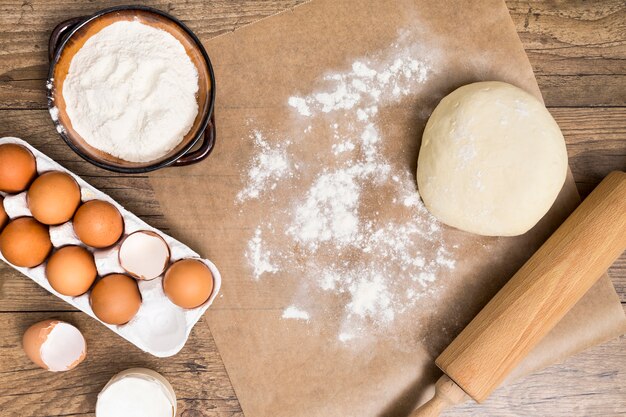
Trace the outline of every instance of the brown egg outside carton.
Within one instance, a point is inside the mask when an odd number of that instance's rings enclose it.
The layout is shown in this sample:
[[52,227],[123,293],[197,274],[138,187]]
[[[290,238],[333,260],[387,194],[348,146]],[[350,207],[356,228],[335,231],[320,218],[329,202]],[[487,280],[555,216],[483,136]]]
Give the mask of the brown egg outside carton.
[[70,245],[62,247],[51,255],[46,264],[46,276],[53,289],[63,295],[70,296],[78,296],[87,292],[97,277],[97,269],[92,253],[83,247]]
[[142,300],[137,283],[132,277],[122,274],[110,274],[97,281],[90,293],[90,301],[91,307],[95,315],[102,321],[108,324],[117,325],[123,325],[130,321],[136,314],[141,306]]
[[36,160],[33,154],[26,148],[20,145],[10,143],[0,144],[0,191],[12,194],[21,192],[25,190],[36,176],[37,172]]
[[207,301],[210,297],[212,293],[214,285],[214,280],[213,275],[208,266],[199,260],[195,259],[184,259],[177,261],[168,268],[163,279],[163,288],[166,295],[173,303],[183,308],[191,309],[198,307]]
[[73,220],[73,227],[76,234],[83,243],[94,248],[105,248],[111,246],[117,242],[123,234],[124,228],[124,223],[122,215],[114,205],[108,202],[101,200],[91,200],[82,204],[75,213]]
[[5,226],[0,235],[0,251],[7,261],[16,266],[21,267],[34,267],[39,265],[45,261],[52,248],[48,227],[40,223],[32,217],[20,217],[11,221]]
[[27,194],[27,199],[29,208],[34,218],[44,224],[51,225],[57,225],[69,221],[73,216],[81,202],[81,191],[79,186],[75,179],[70,175],[66,173],[58,171],[50,171],[41,174],[33,182],[29,188]]

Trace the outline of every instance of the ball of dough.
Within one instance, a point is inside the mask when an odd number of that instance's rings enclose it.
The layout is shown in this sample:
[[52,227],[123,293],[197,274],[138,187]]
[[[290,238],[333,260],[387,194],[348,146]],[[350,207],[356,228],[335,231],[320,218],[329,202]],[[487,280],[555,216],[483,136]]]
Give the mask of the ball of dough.
[[479,82],[460,87],[444,98],[434,110],[425,128],[418,160],[417,177],[419,192],[428,210],[443,223],[465,231],[488,236],[513,236],[523,234],[534,226],[546,213],[554,202],[565,181],[568,164],[564,138],[557,124],[542,103],[529,93],[504,82]]

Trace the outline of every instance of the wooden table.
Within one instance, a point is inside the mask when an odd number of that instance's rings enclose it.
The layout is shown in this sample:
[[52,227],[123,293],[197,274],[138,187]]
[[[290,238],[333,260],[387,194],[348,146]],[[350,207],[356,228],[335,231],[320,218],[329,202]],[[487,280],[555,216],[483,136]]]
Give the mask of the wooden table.
[[[202,322],[195,328],[188,344],[180,354],[167,360],[157,360],[133,347],[90,318],[57,299],[3,263],[0,268],[0,415],[25,417],[93,415],[96,395],[113,373],[132,366],[146,366],[162,372],[178,390],[180,414],[186,417],[243,415],[206,323]],[[626,170],[626,5],[620,0],[530,2],[508,0],[507,4],[535,71],[547,105],[561,127],[567,141],[571,167],[581,194],[586,195],[612,169]],[[87,164],[67,148],[54,131],[47,111],[43,85],[47,72],[47,39],[54,25],[62,20],[128,1],[0,0],[0,136],[12,135],[27,139],[38,148],[107,193],[154,226],[168,231],[146,177],[113,175]],[[451,416],[489,415],[494,416],[626,416],[626,337],[594,348],[497,391],[484,406],[467,405],[447,414]],[[55,374],[39,370],[25,358],[21,348],[21,334],[30,323],[49,317],[57,317],[74,323],[83,330],[89,343],[89,359],[70,374]],[[178,3],[158,0],[146,3],[172,13],[187,24],[204,40],[296,5],[303,0],[187,1]],[[623,303],[626,299],[626,253],[609,271]]]

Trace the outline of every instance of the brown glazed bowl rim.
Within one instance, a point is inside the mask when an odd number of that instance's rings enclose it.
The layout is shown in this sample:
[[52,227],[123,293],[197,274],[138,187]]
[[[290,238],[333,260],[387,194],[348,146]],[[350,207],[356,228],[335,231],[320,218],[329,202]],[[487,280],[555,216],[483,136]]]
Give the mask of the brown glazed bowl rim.
[[[64,129],[57,129],[58,133],[69,147],[86,161],[101,168],[120,173],[145,173],[169,166],[177,162],[177,160],[184,156],[200,141],[213,117],[216,89],[214,71],[210,58],[201,42],[194,32],[178,19],[167,13],[151,7],[139,5],[121,5],[100,10],[76,24],[67,34],[63,35],[60,44],[56,48],[50,63],[48,74],[49,84],[53,78],[56,65],[66,45],[75,33],[88,24],[106,14],[123,11],[139,11],[157,14],[169,20],[180,27],[194,42],[196,47],[201,54],[207,66],[210,79],[210,91],[208,95],[209,102],[200,122],[198,132],[192,140],[177,152],[154,164],[140,167],[128,167],[111,164],[95,158],[82,151],[66,133]],[[55,88],[47,88],[47,104],[50,111],[55,107],[54,96]]]

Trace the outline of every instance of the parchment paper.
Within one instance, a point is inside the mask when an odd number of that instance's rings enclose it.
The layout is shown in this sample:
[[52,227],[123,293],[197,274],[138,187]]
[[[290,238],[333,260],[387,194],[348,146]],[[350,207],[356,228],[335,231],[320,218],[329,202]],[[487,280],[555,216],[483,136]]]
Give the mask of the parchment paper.
[[[325,73],[347,70],[355,59],[375,58],[401,38],[434,64],[427,82],[401,101],[380,107],[377,123],[383,127],[384,155],[394,165],[415,173],[419,139],[428,116],[440,99],[458,86],[478,80],[503,80],[541,97],[534,76],[504,3],[498,0],[473,2],[400,0],[317,0],[204,43],[215,67],[217,84],[217,145],[209,160],[194,166],[161,170],[149,175],[173,235],[215,262],[223,273],[223,292],[206,316],[241,404],[247,416],[405,416],[424,396],[439,374],[432,360],[580,202],[571,174],[551,212],[532,231],[518,238],[483,238],[443,227],[446,245],[457,246],[455,270],[438,278],[439,291],[411,315],[403,317],[376,336],[356,344],[339,343],[336,337],[341,305],[311,293],[309,304],[316,312],[310,321],[284,320],[280,316],[301,289],[302,276],[278,272],[269,279],[254,280],[244,252],[256,226],[272,215],[275,203],[304,193],[297,182],[287,191],[242,206],[236,203],[236,195],[245,185],[245,173],[254,152],[251,130],[273,132],[272,142],[298,137],[303,126],[287,103],[290,95],[314,93]],[[550,364],[587,347],[619,335],[626,328],[623,311],[609,278],[605,276],[516,371],[517,376]],[[325,165],[328,140],[322,129],[318,140],[308,140],[304,166]],[[331,259],[306,259],[302,262],[325,263]],[[393,208],[379,212],[379,216],[393,216]],[[366,214],[369,206],[363,203],[359,211]]]

